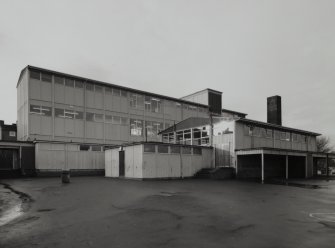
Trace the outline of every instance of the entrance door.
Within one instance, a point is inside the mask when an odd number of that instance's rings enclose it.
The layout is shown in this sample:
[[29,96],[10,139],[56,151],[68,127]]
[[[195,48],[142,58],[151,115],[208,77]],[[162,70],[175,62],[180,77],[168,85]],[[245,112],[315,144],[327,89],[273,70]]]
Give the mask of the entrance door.
[[119,174],[120,178],[121,176],[125,176],[125,155],[124,151],[119,151]]
[[14,169],[14,150],[10,149],[1,149],[0,152],[0,169],[5,169],[10,170]]

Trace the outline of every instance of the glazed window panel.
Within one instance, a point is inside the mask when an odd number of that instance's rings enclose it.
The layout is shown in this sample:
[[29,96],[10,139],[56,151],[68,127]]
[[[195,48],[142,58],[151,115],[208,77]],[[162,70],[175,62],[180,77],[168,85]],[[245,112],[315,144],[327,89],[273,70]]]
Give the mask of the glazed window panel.
[[113,90],[113,89],[109,87],[105,87],[105,93],[107,94],[111,94],[112,96]]
[[128,118],[126,117],[121,117],[121,125],[128,125]]
[[115,89],[114,87],[113,91],[113,95],[116,96],[120,96],[120,90],[119,89]]
[[30,71],[30,78],[33,79],[40,80],[40,73],[36,71]]
[[54,75],[54,80],[55,84],[65,85],[64,84],[64,78],[63,77],[55,76]]
[[193,150],[193,154],[198,155],[202,155],[202,149],[197,147],[194,147]]
[[158,145],[158,153],[168,153],[168,146],[166,145]]
[[266,138],[272,138],[273,134],[273,131],[271,129],[267,129],[266,132]]
[[113,116],[111,115],[105,115],[105,122],[108,123],[112,123],[113,121]]
[[104,121],[103,114],[97,114],[96,112],[94,119],[96,122],[103,122]]
[[185,154],[191,154],[191,147],[182,147],[182,153]]
[[95,92],[102,93],[103,92],[103,88],[101,86],[95,85]]
[[74,88],[74,86],[75,84],[73,79],[65,78],[65,86],[69,87]]
[[141,120],[135,119],[131,119],[130,122],[130,134],[133,136],[142,136],[143,134],[143,121]]
[[92,147],[91,145],[91,150],[94,151],[96,151],[101,152],[102,148],[102,147],[97,145],[93,145]]
[[121,97],[127,97],[128,95],[127,91],[121,90]]
[[155,153],[155,145],[151,144],[144,144],[144,152],[147,153]]
[[36,114],[46,116],[51,116],[52,114],[52,108],[50,107],[35,105],[30,105],[30,113],[32,114]]
[[41,80],[45,82],[52,82],[52,75],[47,73],[41,73]]
[[177,146],[172,146],[170,147],[171,153],[176,154],[180,154],[181,150],[181,147]]
[[113,116],[113,119],[112,124],[119,124],[117,125],[121,124],[121,117],[117,116]]
[[86,112],[86,121],[94,121],[94,113]]
[[90,91],[94,91],[94,85],[90,83],[86,83],[86,90]]
[[64,116],[64,109],[55,108],[55,117],[58,117],[63,118]]
[[84,86],[84,85],[83,81],[77,80],[75,82],[75,87],[78,88],[83,88]]

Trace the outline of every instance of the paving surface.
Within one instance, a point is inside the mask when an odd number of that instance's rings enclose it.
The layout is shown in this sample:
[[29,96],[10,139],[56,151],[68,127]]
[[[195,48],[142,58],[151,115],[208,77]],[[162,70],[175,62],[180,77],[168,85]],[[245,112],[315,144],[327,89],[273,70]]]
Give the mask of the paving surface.
[[[0,226],[0,247],[146,247],[258,247],[335,247],[335,181],[313,181],[313,184],[321,184],[320,188],[307,188],[236,181],[232,180],[220,181],[195,179],[166,181],[142,181],[109,179],[101,177],[71,177],[71,184],[62,185],[59,178],[46,178],[2,180],[15,191],[25,193],[30,196],[26,200],[23,214],[6,224]],[[6,197],[1,193],[0,198]]]

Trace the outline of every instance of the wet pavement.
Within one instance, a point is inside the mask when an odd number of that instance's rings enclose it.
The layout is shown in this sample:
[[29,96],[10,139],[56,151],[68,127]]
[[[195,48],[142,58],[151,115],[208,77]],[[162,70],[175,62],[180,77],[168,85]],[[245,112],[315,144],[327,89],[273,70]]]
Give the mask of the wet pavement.
[[6,186],[0,184],[0,200],[1,206],[16,206],[19,200],[25,202],[21,207],[21,215],[0,227],[0,247],[193,247],[334,247],[335,239],[335,181],[308,181],[321,187],[300,187],[229,180],[221,181],[188,179],[190,180],[152,181],[118,180],[100,177],[71,177],[71,183],[62,185],[59,178],[46,178],[3,180]]

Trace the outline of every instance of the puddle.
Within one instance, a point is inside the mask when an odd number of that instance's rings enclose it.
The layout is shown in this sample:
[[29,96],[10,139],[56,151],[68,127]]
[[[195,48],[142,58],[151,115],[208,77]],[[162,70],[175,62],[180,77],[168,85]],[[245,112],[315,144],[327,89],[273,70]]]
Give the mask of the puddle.
[[327,188],[327,186],[323,186],[312,184],[297,183],[284,181],[280,181],[270,180],[271,181],[266,181],[263,183],[268,184],[280,185],[289,186],[302,188],[311,189],[318,189]]
[[30,204],[33,200],[30,196],[22,192],[13,189],[10,185],[2,183],[0,185],[3,185],[3,189],[7,192],[6,197],[2,200],[7,203],[8,209],[4,209],[0,217],[0,226],[6,225],[6,224],[22,215],[30,206]]
[[309,216],[323,222],[331,222],[335,223],[335,213],[310,213]]

